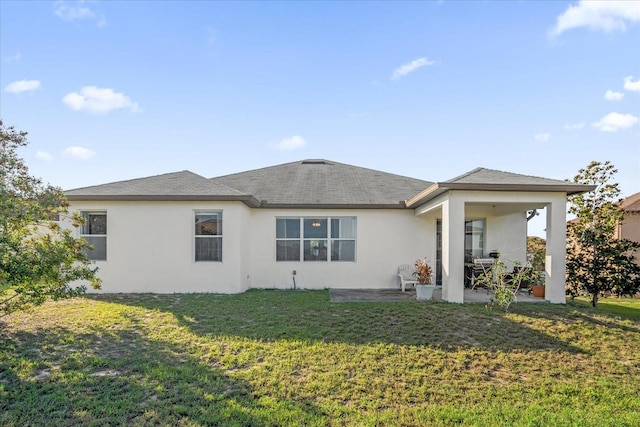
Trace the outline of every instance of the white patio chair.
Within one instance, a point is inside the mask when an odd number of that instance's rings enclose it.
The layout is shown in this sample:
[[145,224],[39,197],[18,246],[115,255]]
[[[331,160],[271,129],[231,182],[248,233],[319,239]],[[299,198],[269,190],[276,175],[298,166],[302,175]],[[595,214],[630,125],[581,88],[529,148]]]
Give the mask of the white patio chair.
[[406,286],[411,285],[415,286],[419,281],[413,276],[414,268],[411,264],[403,264],[398,267],[398,275],[400,279],[401,287],[402,292],[405,292]]

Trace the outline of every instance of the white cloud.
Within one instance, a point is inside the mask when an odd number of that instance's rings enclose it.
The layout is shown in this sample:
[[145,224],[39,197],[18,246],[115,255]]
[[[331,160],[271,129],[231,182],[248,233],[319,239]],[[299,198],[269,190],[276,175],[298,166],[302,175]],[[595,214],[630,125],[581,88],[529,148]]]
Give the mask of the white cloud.
[[568,130],[578,130],[582,129],[585,125],[585,122],[579,122],[581,123],[569,124],[564,125],[564,128]]
[[19,52],[15,54],[15,55],[7,57],[4,59],[8,62],[20,62],[22,58],[22,56],[20,52]]
[[94,12],[87,7],[79,6],[72,6],[65,2],[66,1],[55,1],[53,5],[54,7],[54,14],[61,19],[66,21],[70,21],[82,19],[91,19],[96,16]]
[[430,60],[426,57],[421,57],[399,67],[394,70],[391,79],[393,80],[397,80],[422,67],[432,65],[437,63],[438,61]]
[[617,101],[621,100],[624,96],[624,93],[610,90],[607,90],[607,91],[604,96],[605,99],[609,101]]
[[61,19],[65,21],[86,20],[97,20],[97,27],[104,27],[106,24],[106,17],[101,14],[97,14],[89,8],[83,5],[82,1],[77,2],[76,5],[70,5],[69,3],[62,0],[54,1],[53,8],[54,6],[54,14]]
[[51,161],[55,158],[52,155],[46,152],[38,150],[35,155],[37,159],[45,161]]
[[34,91],[41,87],[41,82],[38,80],[19,80],[21,81],[16,81],[9,84],[5,89],[6,92],[18,94],[23,92]]
[[88,160],[96,154],[95,152],[87,148],[79,146],[70,146],[64,150],[63,155],[65,157],[78,160]]
[[608,114],[603,117],[597,122],[593,123],[592,126],[604,132],[616,132],[619,130],[629,128],[633,126],[638,120],[638,118],[630,114],[624,114],[613,112]]
[[117,93],[109,88],[100,88],[93,86],[86,86],[81,89],[79,94],[75,92],[65,95],[61,100],[70,108],[77,111],[84,111],[101,114],[106,113],[118,109],[128,109],[132,112],[137,112],[141,111],[137,103],[133,102],[130,98],[122,93]]
[[582,27],[587,27],[592,30],[601,30],[605,32],[618,31],[625,31],[628,24],[640,22],[640,2],[636,1],[619,1],[609,0],[603,1],[581,0],[570,6],[565,12],[557,17],[556,24],[550,32],[550,36],[556,36],[567,30]]
[[274,146],[280,150],[291,150],[301,148],[307,145],[306,140],[300,136],[295,135],[293,136],[282,140]]
[[640,91],[640,77],[638,80],[634,81],[632,76],[629,76],[624,78],[624,89],[628,91],[636,91],[634,92]]
[[536,134],[534,137],[535,140],[541,142],[548,142],[551,136],[549,133],[538,133],[540,134]]

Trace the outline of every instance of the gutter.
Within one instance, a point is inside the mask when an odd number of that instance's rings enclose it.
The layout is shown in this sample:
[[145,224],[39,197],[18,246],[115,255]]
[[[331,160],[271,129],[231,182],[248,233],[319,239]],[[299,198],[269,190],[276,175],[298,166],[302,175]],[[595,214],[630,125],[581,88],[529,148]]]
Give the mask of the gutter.
[[569,184],[545,184],[541,185],[531,184],[510,184],[506,183],[502,184],[474,183],[460,183],[440,182],[431,186],[422,192],[410,199],[406,201],[406,206],[412,208],[422,204],[450,190],[487,191],[542,192],[564,192],[567,196],[592,191],[597,187],[595,185]]

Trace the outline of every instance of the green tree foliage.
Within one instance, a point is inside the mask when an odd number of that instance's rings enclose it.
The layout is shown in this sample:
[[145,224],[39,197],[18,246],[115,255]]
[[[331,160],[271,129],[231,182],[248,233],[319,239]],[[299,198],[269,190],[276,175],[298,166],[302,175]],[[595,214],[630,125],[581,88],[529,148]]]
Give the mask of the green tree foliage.
[[626,239],[618,239],[615,232],[620,223],[624,220],[624,212],[620,205],[620,188],[612,180],[617,171],[610,162],[601,163],[593,161],[586,168],[580,169],[573,181],[580,184],[596,185],[595,191],[571,196],[569,212],[578,216],[568,226],[567,279],[567,292],[573,297],[582,294],[590,294],[593,307],[597,306],[599,296],[610,294],[618,296],[633,295],[640,290],[640,266],[634,262],[632,251],[640,246],[636,243]]
[[78,280],[87,281],[94,288],[100,288],[100,281],[96,276],[97,268],[91,266],[91,262],[85,254],[89,247],[85,240],[74,237],[71,230],[61,228],[58,222],[52,219],[59,217],[68,218],[74,226],[82,225],[82,218],[78,215],[69,216],[66,199],[61,189],[43,183],[40,179],[30,176],[27,166],[18,155],[18,149],[27,145],[26,132],[20,132],[11,127],[5,127],[0,119],[0,318],[14,311],[41,304],[49,298],[58,299],[74,297],[86,292],[86,286],[75,286],[70,283]]
[[537,271],[542,271],[545,269],[546,247],[546,242],[543,238],[535,236],[527,236],[527,259],[533,269]]

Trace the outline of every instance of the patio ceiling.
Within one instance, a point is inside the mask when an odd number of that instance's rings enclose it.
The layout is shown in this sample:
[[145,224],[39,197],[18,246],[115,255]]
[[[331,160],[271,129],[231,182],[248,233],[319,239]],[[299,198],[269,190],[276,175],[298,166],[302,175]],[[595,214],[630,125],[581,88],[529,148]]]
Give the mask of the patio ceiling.
[[523,213],[533,209],[541,209],[545,208],[545,204],[538,202],[522,203],[524,202],[514,202],[512,203],[506,202],[486,203],[474,202],[465,203],[465,210],[471,212],[479,210],[486,212],[490,210],[493,216],[503,216],[523,212]]

